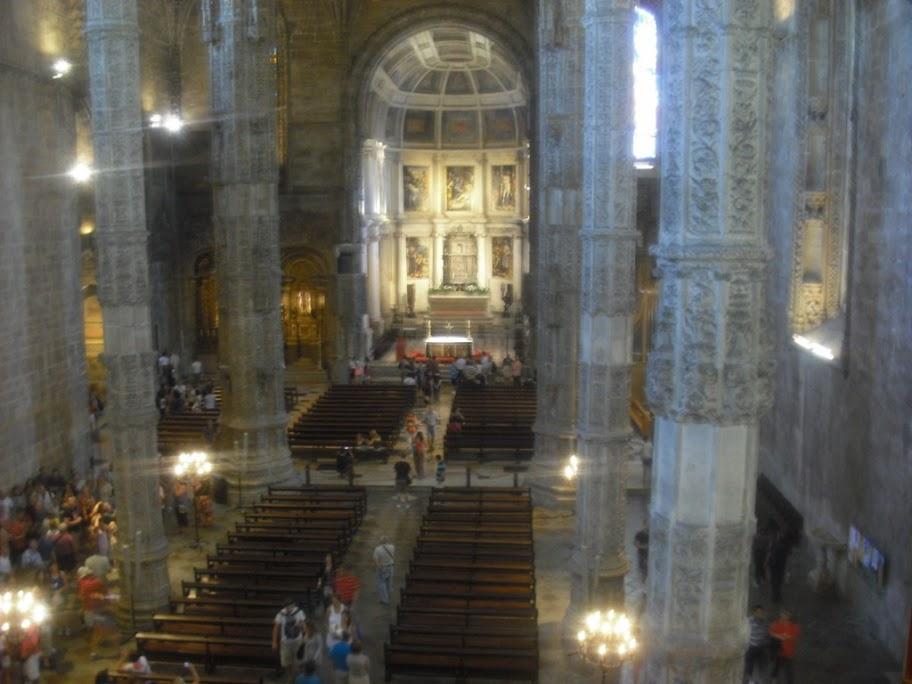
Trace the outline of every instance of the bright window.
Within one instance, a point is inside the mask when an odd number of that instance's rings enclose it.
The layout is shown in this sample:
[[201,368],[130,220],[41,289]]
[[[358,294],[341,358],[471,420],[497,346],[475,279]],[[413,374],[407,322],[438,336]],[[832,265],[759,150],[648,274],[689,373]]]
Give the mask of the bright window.
[[658,98],[657,63],[657,27],[654,15],[638,6],[636,13],[634,32],[634,46],[635,50],[634,67],[635,127],[633,141],[633,154],[637,161],[655,160],[656,154]]

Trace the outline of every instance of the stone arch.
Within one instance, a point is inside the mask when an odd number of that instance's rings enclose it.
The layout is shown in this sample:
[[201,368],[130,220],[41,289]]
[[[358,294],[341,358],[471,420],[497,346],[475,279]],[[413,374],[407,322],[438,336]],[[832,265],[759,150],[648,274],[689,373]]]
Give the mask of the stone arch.
[[293,362],[300,358],[311,359],[316,365],[321,366],[331,347],[328,339],[334,327],[329,320],[332,315],[332,268],[325,255],[309,247],[296,247],[282,250],[282,278],[281,315],[286,359]]

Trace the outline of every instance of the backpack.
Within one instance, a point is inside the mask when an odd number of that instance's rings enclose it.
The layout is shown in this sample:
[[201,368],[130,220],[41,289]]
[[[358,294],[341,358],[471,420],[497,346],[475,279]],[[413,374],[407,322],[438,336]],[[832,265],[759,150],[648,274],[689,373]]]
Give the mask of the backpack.
[[300,609],[296,609],[293,613],[284,615],[283,628],[283,635],[286,640],[294,640],[300,637],[301,633],[301,628],[297,618],[301,611]]

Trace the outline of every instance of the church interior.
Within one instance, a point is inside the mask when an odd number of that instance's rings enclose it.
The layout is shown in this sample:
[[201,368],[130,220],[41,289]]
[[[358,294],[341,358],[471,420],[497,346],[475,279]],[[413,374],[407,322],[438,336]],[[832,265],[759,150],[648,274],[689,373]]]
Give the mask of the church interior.
[[899,0],[4,0],[0,10],[0,372],[0,682],[148,682],[229,684],[506,681],[653,684],[912,684],[912,2]]

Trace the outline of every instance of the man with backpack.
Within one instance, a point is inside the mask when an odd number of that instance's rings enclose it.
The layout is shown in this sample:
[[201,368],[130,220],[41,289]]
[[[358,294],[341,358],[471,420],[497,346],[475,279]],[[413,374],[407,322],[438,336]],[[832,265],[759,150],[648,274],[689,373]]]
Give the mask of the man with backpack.
[[287,598],[284,603],[284,608],[275,616],[272,643],[273,650],[279,653],[281,667],[285,669],[289,683],[294,680],[296,673],[296,657],[298,649],[303,643],[306,615],[293,598]]

